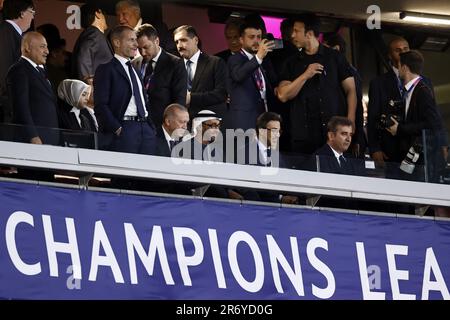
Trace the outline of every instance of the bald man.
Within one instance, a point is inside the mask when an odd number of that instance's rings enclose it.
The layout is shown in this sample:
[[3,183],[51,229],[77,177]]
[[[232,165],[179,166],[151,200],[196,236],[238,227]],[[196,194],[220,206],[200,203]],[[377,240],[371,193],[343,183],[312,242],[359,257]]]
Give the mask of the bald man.
[[58,128],[57,107],[57,100],[50,83],[47,78],[44,67],[49,53],[46,40],[40,33],[34,32],[27,32],[22,39],[21,49],[22,55],[18,62],[12,66],[7,75],[7,82],[10,98],[12,102],[14,118],[15,123],[25,126],[21,136],[24,142],[29,142],[35,144],[58,144],[56,132],[46,128]]

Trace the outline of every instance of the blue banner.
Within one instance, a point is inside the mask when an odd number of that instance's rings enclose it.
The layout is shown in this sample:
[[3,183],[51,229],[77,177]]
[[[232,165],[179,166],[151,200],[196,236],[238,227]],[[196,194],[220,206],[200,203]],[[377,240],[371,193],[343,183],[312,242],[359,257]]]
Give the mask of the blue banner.
[[47,187],[5,182],[0,182],[0,297],[18,299],[441,299],[449,299],[450,263],[450,223],[423,219],[399,218],[248,205],[199,200],[163,198]]

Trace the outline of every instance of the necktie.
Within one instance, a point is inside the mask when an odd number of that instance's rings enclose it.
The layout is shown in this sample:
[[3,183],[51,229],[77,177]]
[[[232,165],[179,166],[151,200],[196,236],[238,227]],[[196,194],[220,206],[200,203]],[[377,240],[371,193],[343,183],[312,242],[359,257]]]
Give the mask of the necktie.
[[187,77],[187,87],[188,91],[191,91],[192,87],[192,66],[191,66],[193,62],[190,60],[189,59],[186,63]]
[[152,77],[153,77],[154,70],[154,66],[155,62],[152,60],[146,64],[145,72],[144,73],[143,78],[145,89],[148,89],[150,85]]
[[397,79],[397,83],[401,99],[404,100],[406,99],[406,95],[407,91],[405,87],[404,87],[400,78],[398,76]]
[[253,74],[257,87],[260,92],[263,91],[264,87],[262,76],[263,78],[263,76],[260,68],[258,67]]
[[175,141],[173,140],[169,140],[170,150],[171,151],[172,151],[175,145]]
[[36,67],[40,74],[46,81],[51,87],[51,84],[49,80],[48,79],[47,73],[45,69],[39,66]]
[[79,114],[82,129],[86,130],[87,131],[95,131],[95,125],[94,127],[88,117],[92,117],[89,115],[84,114],[89,111],[83,109],[83,110],[80,111],[80,116]]
[[134,70],[130,61],[127,62],[127,63],[132,84],[133,94],[137,108],[137,112],[139,117],[145,117],[145,111],[138,84],[135,74]]
[[340,155],[339,158],[339,164],[342,169],[345,165],[346,163],[346,159],[342,156],[344,155]]
[[271,149],[270,147],[265,150],[266,152],[267,159],[266,160],[266,166],[271,166]]

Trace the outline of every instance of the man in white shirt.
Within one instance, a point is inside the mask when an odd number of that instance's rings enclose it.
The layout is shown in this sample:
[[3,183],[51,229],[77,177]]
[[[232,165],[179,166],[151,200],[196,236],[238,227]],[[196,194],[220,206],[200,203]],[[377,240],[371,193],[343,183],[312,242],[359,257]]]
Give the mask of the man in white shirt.
[[112,30],[110,36],[115,54],[111,61],[98,67],[94,79],[94,98],[96,114],[100,125],[100,129],[110,141],[105,141],[104,146],[109,145],[106,149],[122,152],[145,154],[153,154],[155,150],[155,131],[154,126],[149,116],[150,112],[148,108],[147,99],[140,76],[131,63],[130,57],[134,57],[138,47],[135,31],[127,26],[118,26]]

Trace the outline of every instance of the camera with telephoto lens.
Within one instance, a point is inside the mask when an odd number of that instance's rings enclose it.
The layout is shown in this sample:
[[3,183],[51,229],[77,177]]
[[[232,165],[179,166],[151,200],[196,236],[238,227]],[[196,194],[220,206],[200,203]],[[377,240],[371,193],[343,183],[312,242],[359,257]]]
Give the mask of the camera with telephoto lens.
[[403,101],[401,100],[389,100],[386,112],[381,115],[379,124],[379,128],[381,129],[385,129],[390,127],[395,124],[391,118],[391,117],[395,119],[396,121],[400,123],[403,119],[402,115],[403,105]]
[[411,174],[412,174],[415,168],[415,166],[420,157],[420,155],[423,149],[423,146],[419,143],[414,143],[410,148],[405,158],[401,163],[400,165],[400,169],[406,173]]

